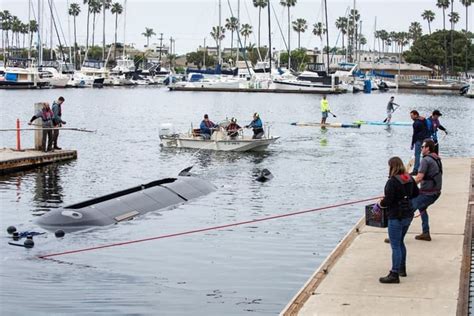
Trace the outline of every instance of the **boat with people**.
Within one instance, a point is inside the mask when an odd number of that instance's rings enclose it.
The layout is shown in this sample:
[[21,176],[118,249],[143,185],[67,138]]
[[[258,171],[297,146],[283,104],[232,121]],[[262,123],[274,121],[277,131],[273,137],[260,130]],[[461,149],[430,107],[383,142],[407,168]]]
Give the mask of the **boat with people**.
[[361,125],[354,122],[355,123],[337,123],[339,122],[331,123],[324,123],[324,124],[317,122],[294,122],[290,124],[294,126],[309,127],[325,127],[344,128],[360,128]]
[[234,133],[230,133],[226,130],[226,126],[231,122],[225,120],[216,127],[208,139],[202,134],[200,129],[191,128],[188,132],[179,134],[175,133],[172,124],[167,123],[160,125],[160,134],[161,146],[165,148],[184,148],[204,150],[227,151],[245,152],[248,151],[263,151],[270,145],[276,142],[280,136],[272,136],[268,127],[262,138],[255,138],[245,135],[243,129],[240,129]]

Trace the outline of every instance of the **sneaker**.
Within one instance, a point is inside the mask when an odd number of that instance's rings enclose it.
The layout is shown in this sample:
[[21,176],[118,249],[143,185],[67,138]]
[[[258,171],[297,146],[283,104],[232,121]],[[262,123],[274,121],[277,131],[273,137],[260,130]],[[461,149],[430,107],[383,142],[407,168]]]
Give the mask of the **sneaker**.
[[389,244],[390,243],[390,239],[388,238],[386,238],[385,237],[384,242]]
[[416,238],[414,239],[418,240],[431,241],[430,233],[429,232],[427,233],[423,233],[414,237]]
[[399,276],[399,274],[394,272],[390,271],[388,275],[385,277],[378,278],[380,283],[391,284],[396,284],[400,283]]

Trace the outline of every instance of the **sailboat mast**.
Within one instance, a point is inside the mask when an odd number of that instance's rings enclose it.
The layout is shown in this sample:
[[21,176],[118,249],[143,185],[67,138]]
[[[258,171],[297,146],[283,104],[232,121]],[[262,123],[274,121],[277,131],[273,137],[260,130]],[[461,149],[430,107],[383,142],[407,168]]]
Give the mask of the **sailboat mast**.
[[271,79],[272,67],[272,53],[271,34],[271,11],[270,7],[271,5],[270,0],[268,0],[268,5],[267,3],[268,11],[268,28],[269,44],[268,49],[269,63],[270,73],[270,77]]
[[37,1],[38,7],[38,33],[37,31],[38,37],[38,65],[39,67],[42,63],[43,57],[42,38],[42,29],[43,29],[42,25],[42,21],[41,17],[42,15],[41,0],[39,0]]
[[[237,0],[237,32],[240,32],[240,0]],[[240,50],[240,42],[239,40],[237,44],[237,49],[236,64],[236,66],[239,60]],[[237,33],[237,37],[238,39],[238,35]]]
[[221,0],[219,0],[218,4],[219,14],[219,23],[217,35],[218,35],[218,64],[220,65],[222,64],[221,57]]
[[356,22],[356,0],[353,0],[353,8],[352,17],[353,23],[352,32],[351,37],[352,35],[352,52],[351,56],[352,62],[355,62],[356,46],[356,31],[357,27]]
[[124,11],[124,32],[123,49],[123,59],[125,59],[126,53],[126,18],[127,14],[126,10],[127,6],[127,0],[124,0],[124,7],[123,5]]
[[[27,26],[28,24],[28,44],[29,42],[28,49],[28,62],[30,62],[31,56],[31,40],[30,42],[31,34],[30,22],[31,20],[31,0],[28,0],[28,21]],[[4,60],[5,58],[5,53],[4,55]]]
[[330,49],[329,44],[329,28],[327,11],[327,0],[324,0],[325,21],[326,25],[326,36],[327,54],[327,74],[329,74],[329,70],[330,65],[329,54]]

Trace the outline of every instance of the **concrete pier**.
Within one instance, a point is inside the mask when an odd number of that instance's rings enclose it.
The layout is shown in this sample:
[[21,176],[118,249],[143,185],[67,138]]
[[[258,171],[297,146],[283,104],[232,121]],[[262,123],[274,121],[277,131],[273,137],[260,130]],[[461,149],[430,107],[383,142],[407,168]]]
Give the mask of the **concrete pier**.
[[0,150],[0,175],[32,168],[47,164],[64,161],[75,159],[77,159],[77,151],[73,150],[56,150],[53,152],[49,152],[45,153],[41,151],[30,149],[18,151],[12,149],[4,148]]
[[293,93],[302,94],[340,94],[345,92],[341,90],[325,91],[319,91],[299,89],[292,90],[276,89],[263,89],[241,88],[227,88],[205,87],[188,87],[172,86],[168,86],[169,91],[182,91],[205,92],[245,92],[250,93],[248,92],[269,93],[284,93],[295,94]]
[[471,264],[472,225],[471,218],[474,201],[472,185],[474,159],[464,158],[443,159],[444,170],[442,195],[434,205],[429,208],[430,223],[432,242],[414,240],[414,236],[421,233],[421,219],[418,217],[413,220],[405,240],[407,251],[407,277],[400,277],[400,284],[380,284],[378,278],[387,275],[391,266],[391,247],[383,241],[387,236],[387,230],[365,226],[364,218],[351,230],[284,309],[280,315],[452,315],[467,315],[469,295],[469,279]]

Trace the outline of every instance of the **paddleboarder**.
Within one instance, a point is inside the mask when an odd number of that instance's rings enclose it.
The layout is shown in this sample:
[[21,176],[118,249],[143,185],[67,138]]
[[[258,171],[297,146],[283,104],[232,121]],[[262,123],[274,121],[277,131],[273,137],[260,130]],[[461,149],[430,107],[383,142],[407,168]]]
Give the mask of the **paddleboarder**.
[[326,124],[326,120],[328,116],[328,112],[329,114],[331,111],[329,105],[329,103],[326,97],[326,95],[323,95],[323,99],[321,101],[321,111],[322,115],[321,124],[322,125]]
[[[388,124],[390,123],[392,116],[392,115],[395,111],[400,105],[396,104],[394,101],[394,96],[391,96],[391,97],[387,105],[387,118],[383,121],[386,122]],[[396,109],[395,107],[396,105]]]

